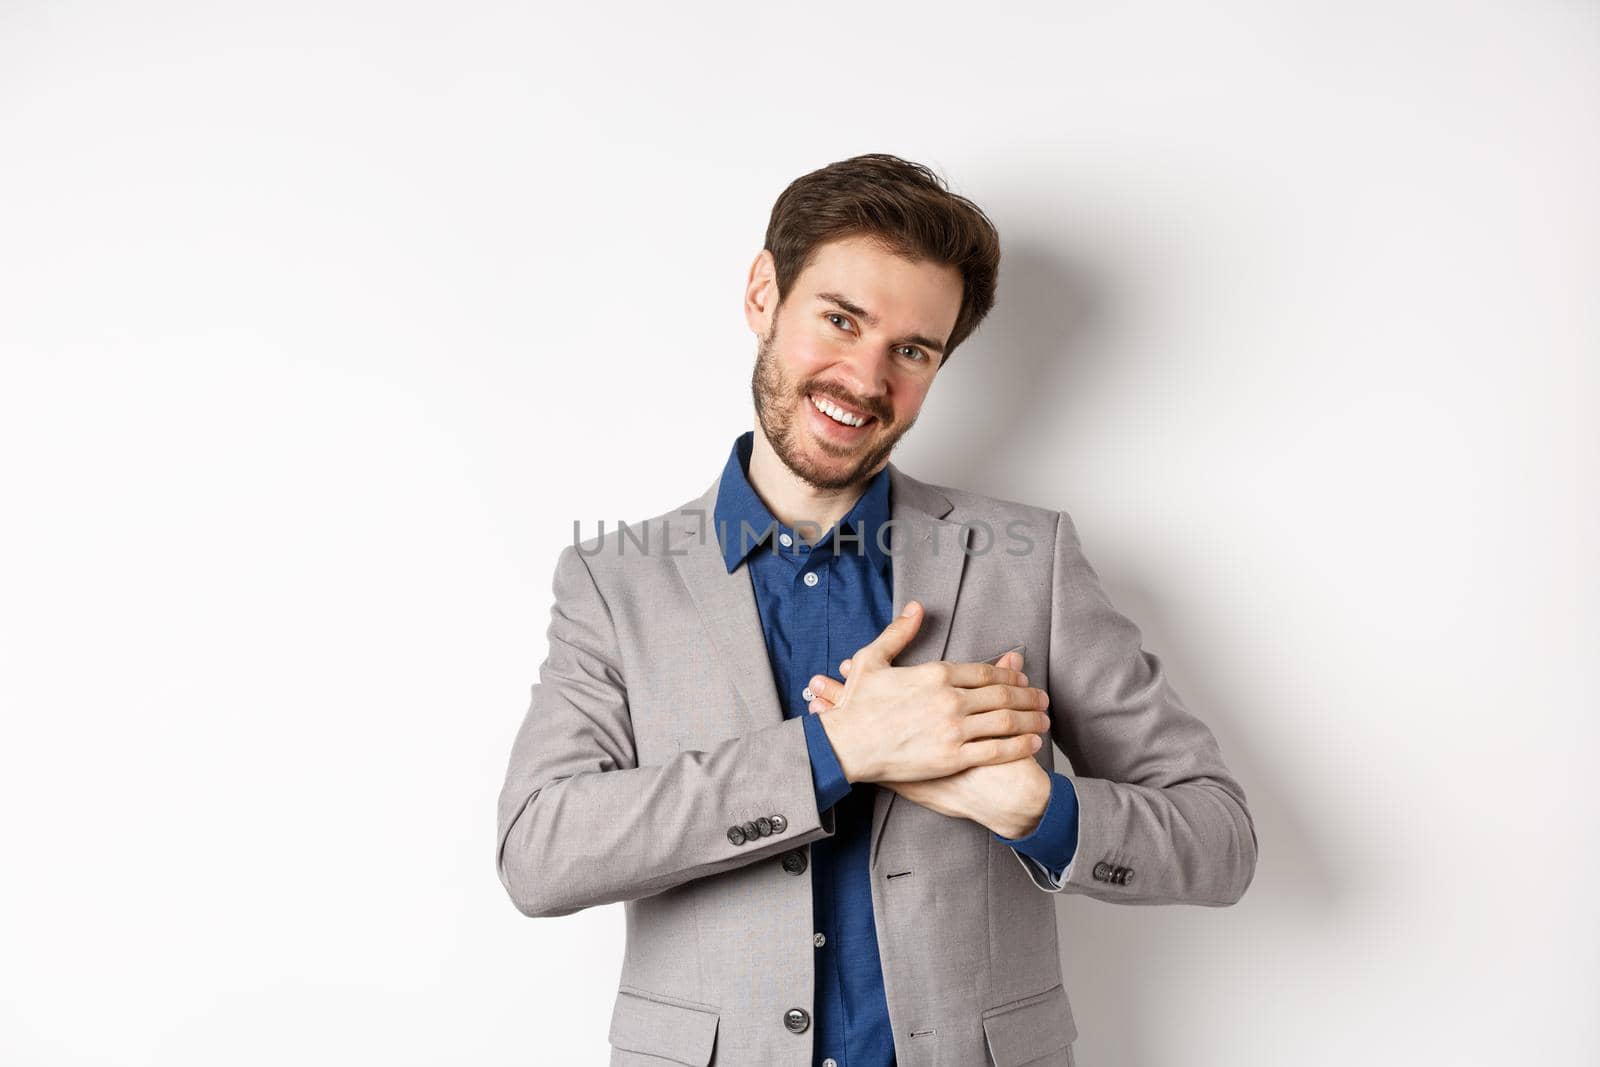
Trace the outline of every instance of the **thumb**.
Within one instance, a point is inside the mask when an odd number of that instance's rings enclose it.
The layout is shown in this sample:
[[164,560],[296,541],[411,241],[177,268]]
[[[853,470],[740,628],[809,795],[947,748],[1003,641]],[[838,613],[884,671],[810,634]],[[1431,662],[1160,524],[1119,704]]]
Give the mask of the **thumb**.
[[856,659],[868,657],[878,662],[889,663],[904,650],[919,630],[924,616],[922,605],[917,600],[907,602],[901,614],[894,620],[870,643],[857,654]]

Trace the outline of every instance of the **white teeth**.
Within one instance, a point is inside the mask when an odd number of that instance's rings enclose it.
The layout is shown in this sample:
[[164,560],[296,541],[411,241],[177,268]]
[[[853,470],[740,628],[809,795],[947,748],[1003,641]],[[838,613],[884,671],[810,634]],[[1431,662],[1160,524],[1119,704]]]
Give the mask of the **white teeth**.
[[853,427],[859,427],[868,420],[849,415],[830,402],[816,397],[810,397],[813,405],[834,420]]

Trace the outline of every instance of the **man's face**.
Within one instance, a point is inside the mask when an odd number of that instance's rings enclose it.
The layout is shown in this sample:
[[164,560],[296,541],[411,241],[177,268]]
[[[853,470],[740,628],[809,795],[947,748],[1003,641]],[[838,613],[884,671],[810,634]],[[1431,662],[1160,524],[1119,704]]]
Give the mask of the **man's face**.
[[[752,385],[758,420],[778,457],[802,480],[819,489],[846,489],[874,473],[915,420],[942,359],[942,349],[954,327],[964,291],[959,271],[947,264],[915,263],[883,249],[869,237],[839,238],[820,247],[779,305],[756,307],[764,261],[758,257],[746,303],[747,317],[760,340]],[[775,278],[764,288],[768,300],[775,300]],[[866,420],[856,427],[837,420],[840,410],[849,421]],[[818,408],[817,401],[835,406],[831,415]]]

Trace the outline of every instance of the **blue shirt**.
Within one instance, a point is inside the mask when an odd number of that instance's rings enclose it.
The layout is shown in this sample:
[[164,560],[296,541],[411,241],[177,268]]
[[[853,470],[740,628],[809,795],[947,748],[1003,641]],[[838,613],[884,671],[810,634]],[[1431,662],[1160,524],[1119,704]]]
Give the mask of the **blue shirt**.
[[[868,847],[876,784],[846,780],[819,717],[809,713],[809,679],[817,674],[839,679],[838,664],[877,637],[893,618],[892,557],[878,545],[877,531],[891,516],[888,465],[874,475],[850,511],[812,546],[773,516],[747,480],[754,429],[736,438],[719,483],[713,519],[729,574],[744,562],[753,588],[784,718],[803,716],[818,813],[834,808],[835,835],[811,843],[816,958],[813,1061],[816,1067],[894,1067],[894,1044],[884,988],[871,897]],[[1076,794],[1068,778],[1053,772],[1050,799],[1037,829],[1023,838],[994,837],[1038,862],[1058,880],[1077,846]]]

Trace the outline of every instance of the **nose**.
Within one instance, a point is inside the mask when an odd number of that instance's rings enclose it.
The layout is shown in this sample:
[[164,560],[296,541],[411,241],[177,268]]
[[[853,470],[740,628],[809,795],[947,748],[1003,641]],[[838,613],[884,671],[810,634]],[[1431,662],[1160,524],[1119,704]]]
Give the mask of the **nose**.
[[[873,412],[880,414],[888,409],[887,395],[890,363],[888,352],[854,351],[840,362],[838,375],[834,380],[853,397]],[[869,346],[861,345],[857,349],[865,349]]]

